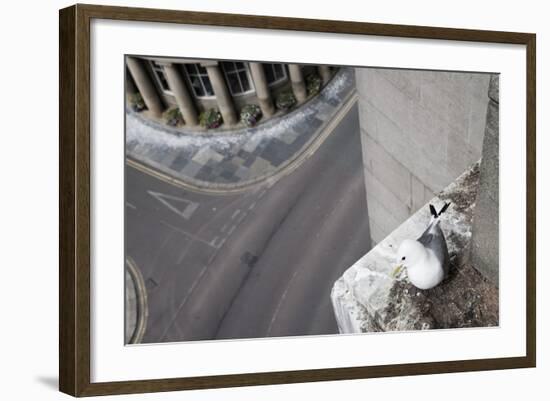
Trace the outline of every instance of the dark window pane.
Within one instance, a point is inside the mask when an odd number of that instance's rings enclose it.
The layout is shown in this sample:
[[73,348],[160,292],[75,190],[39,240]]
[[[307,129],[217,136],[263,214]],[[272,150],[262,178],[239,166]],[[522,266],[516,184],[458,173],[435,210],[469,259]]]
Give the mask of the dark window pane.
[[235,70],[235,66],[234,63],[230,62],[221,62],[223,70],[227,73],[231,72]]
[[250,90],[250,84],[249,82],[247,73],[244,71],[243,71],[239,73],[240,80],[241,78],[242,90],[244,92],[246,92]]
[[236,94],[241,92],[240,84],[237,76],[236,73],[229,73],[231,74],[227,74],[228,85],[232,94]]
[[208,76],[204,76],[202,79],[206,92],[205,96],[213,96],[214,94],[211,84],[210,79],[209,80]]
[[203,66],[199,64],[197,64],[196,67],[199,73],[204,74],[208,73],[207,72],[206,68]]
[[198,76],[190,76],[191,85],[197,97],[198,96],[204,96],[204,92],[201,85],[200,80]]
[[237,62],[235,63],[236,69],[243,70],[245,69],[244,63],[240,62]]
[[269,84],[275,81],[273,66],[272,64],[265,64],[264,67],[267,83]]
[[162,71],[158,71],[157,69],[156,73],[159,82],[162,89],[165,90],[169,90],[169,87],[165,77]]
[[274,64],[273,67],[274,67],[275,75],[275,79],[280,79],[284,77],[284,74],[282,65],[278,64]]

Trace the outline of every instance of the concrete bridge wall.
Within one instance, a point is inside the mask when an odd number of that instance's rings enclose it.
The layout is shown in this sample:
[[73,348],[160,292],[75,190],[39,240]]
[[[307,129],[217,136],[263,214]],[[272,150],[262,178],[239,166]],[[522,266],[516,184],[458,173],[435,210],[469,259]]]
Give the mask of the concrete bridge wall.
[[355,70],[359,102],[361,136],[371,237],[373,245],[381,241],[404,221],[481,157],[486,121],[490,75],[481,73],[463,73],[360,68]]

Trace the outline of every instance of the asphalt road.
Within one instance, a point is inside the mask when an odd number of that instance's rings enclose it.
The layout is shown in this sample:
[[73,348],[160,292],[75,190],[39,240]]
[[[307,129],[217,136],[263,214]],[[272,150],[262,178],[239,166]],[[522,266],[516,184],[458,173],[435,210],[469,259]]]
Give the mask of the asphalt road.
[[130,167],[126,167],[126,253],[133,258],[144,277],[148,295],[149,317],[143,343],[157,342],[331,334],[338,333],[330,301],[330,291],[333,283],[348,267],[369,250],[368,223],[357,110],[354,106],[315,153],[295,170],[272,185],[259,185],[244,193],[223,195],[200,194],[175,187]]

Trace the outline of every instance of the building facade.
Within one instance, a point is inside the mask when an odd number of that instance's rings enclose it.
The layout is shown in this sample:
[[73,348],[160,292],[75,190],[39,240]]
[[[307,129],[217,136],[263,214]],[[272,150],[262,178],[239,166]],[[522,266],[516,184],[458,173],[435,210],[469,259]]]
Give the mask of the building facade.
[[220,112],[225,126],[234,126],[239,123],[239,112],[245,105],[254,104],[260,107],[264,120],[274,115],[277,111],[274,100],[284,91],[291,91],[298,104],[304,102],[309,95],[305,78],[312,76],[318,76],[322,85],[328,83],[335,69],[329,66],[321,66],[290,64],[231,61],[197,60],[189,59],[127,56],[126,61],[126,92],[129,98],[139,92],[151,118],[161,118],[164,111],[177,107],[181,113],[186,127],[198,127],[200,113],[209,109],[215,109]]

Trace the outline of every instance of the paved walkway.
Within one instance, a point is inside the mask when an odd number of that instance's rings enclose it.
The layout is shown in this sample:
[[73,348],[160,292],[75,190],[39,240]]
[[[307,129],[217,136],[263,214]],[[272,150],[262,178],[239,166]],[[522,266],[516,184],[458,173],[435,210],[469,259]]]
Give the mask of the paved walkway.
[[320,94],[292,112],[280,117],[276,117],[257,127],[206,134],[188,133],[173,130],[158,123],[147,120],[138,114],[131,112],[126,113],[126,142],[127,156],[130,161],[145,165],[195,187],[207,189],[227,189],[244,187],[274,175],[296,160],[310,146],[353,93],[355,88],[354,74],[352,68],[342,68],[323,90]]

